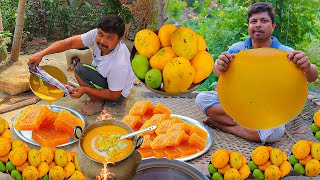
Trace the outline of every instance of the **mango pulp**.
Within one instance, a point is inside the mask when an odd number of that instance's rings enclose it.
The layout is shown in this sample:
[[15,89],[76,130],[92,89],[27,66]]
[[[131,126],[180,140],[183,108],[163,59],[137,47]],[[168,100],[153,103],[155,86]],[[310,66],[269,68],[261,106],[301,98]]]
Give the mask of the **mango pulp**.
[[[64,92],[56,87],[49,84],[45,82],[43,82],[46,87],[48,88],[49,94],[49,95],[44,94],[39,92],[39,89],[41,86],[39,82],[39,78],[36,75],[32,74],[30,76],[29,83],[30,87],[35,95],[39,97],[39,98],[48,102],[48,104],[51,104],[52,101],[55,101],[59,99],[64,96]],[[61,82],[65,84],[67,84],[67,79],[65,75],[61,70],[56,67],[48,65],[45,65],[41,67],[52,76]]]
[[234,55],[234,60],[230,63],[227,71],[221,74],[218,81],[218,96],[222,106],[228,115],[241,125],[251,129],[269,129],[282,125],[296,117],[302,110],[306,101],[308,93],[307,81],[303,71],[296,66],[292,61],[288,62],[287,52],[271,48],[260,48],[241,51]]

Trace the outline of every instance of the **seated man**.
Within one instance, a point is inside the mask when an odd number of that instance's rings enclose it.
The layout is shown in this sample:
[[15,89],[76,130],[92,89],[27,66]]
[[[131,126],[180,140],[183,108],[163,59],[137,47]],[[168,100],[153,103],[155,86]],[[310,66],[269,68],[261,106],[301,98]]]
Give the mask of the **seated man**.
[[[287,46],[281,44],[272,34],[276,25],[275,20],[274,11],[270,3],[257,2],[250,7],[248,14],[248,32],[250,37],[244,41],[233,44],[228,51],[221,54],[215,62],[214,71],[215,75],[218,76],[222,73],[227,71],[230,63],[233,59],[232,54],[237,53],[242,50],[266,47],[271,47],[289,52],[288,59],[294,62],[304,73],[308,82],[311,82],[316,80],[318,76],[318,71],[315,65],[311,64],[307,56],[304,52],[294,50]],[[219,101],[218,96],[216,91],[209,92],[204,92],[199,94],[196,98],[196,104],[204,114],[205,113],[209,118],[203,121],[206,125],[217,128],[223,131],[243,138],[251,141],[264,143],[278,141],[285,134],[285,127],[284,125],[274,129],[257,131],[243,127],[235,122],[224,110]]]
[[88,32],[81,35],[77,35],[54,43],[47,48],[31,56],[28,63],[37,66],[45,55],[61,52],[71,49],[78,49],[93,46],[93,61],[91,65],[85,64],[78,64],[75,68],[75,76],[80,86],[76,88],[72,89],[72,94],[69,95],[74,98],[80,98],[83,94],[87,94],[90,98],[90,101],[86,102],[80,111],[84,115],[92,115],[101,111],[105,102],[119,103],[124,102],[125,98],[129,95],[133,84],[134,74],[131,67],[130,58],[130,53],[126,45],[122,41],[124,35],[125,27],[124,21],[118,15],[107,15],[101,20],[96,28]]

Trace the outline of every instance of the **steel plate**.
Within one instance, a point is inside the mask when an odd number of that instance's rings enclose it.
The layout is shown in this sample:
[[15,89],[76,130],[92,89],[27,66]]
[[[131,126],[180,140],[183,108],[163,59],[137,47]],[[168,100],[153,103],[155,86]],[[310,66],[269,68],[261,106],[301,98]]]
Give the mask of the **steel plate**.
[[[195,125],[202,129],[206,131],[208,135],[207,138],[207,142],[205,148],[203,150],[191,155],[179,158],[176,158],[176,160],[182,161],[186,161],[194,159],[202,155],[208,151],[212,144],[213,140],[212,134],[211,133],[208,127],[206,126],[202,123],[196,120],[185,116],[173,114],[171,114],[171,117],[178,117],[182,120],[193,125]],[[150,158],[142,158],[145,159],[152,159]]]
[[208,177],[192,166],[190,164],[176,160],[169,160],[164,158],[160,159],[153,158],[151,159],[142,160],[142,161],[137,170],[136,174],[133,179],[134,180],[141,180],[139,179],[148,180],[161,180],[165,179],[184,180],[208,180]]
[[[32,131],[30,130],[18,131],[20,130],[15,129],[13,125],[12,126],[12,127],[15,132],[18,136],[19,137],[23,140],[33,145],[40,146],[40,145],[36,143],[36,142],[32,140]],[[85,118],[81,115],[81,114],[74,110],[66,107],[53,105],[48,106],[48,108],[54,112],[59,112],[64,109],[65,110],[66,110],[77,117],[78,118],[84,122],[85,127],[87,126]],[[69,145],[74,143],[78,141],[78,139],[76,140],[70,137],[69,136],[70,140],[68,143],[62,144],[55,147],[61,147]],[[21,114],[23,112],[21,112],[16,116],[15,116],[13,120],[13,124],[15,123],[17,119]]]

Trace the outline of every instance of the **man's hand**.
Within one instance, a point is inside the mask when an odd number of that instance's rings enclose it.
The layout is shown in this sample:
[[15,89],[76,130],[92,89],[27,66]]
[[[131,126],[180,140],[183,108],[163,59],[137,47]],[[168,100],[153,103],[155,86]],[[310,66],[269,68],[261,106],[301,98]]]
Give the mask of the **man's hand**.
[[298,67],[306,73],[309,73],[311,69],[311,65],[310,60],[309,61],[307,54],[302,51],[298,51],[296,50],[294,51],[290,53],[289,52],[288,59],[289,61],[293,61]]
[[28,65],[33,64],[34,66],[38,66],[44,56],[41,52],[39,52],[34,54],[29,58]]
[[218,58],[216,64],[217,69],[219,72],[223,72],[227,71],[228,67],[229,67],[229,63],[233,60],[233,57],[227,52],[223,52]]
[[88,87],[76,87],[78,88],[73,88],[70,94],[71,97],[74,98],[80,98],[82,95],[86,93],[86,88]]

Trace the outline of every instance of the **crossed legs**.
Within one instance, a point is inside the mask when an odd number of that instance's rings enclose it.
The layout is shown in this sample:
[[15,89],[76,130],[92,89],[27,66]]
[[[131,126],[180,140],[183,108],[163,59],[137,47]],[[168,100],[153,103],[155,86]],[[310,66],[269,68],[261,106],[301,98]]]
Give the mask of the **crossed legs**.
[[224,132],[232,134],[254,142],[261,142],[260,136],[256,130],[252,130],[244,127],[238,124],[228,115],[225,112],[220,104],[216,104],[216,105],[210,107],[206,110],[206,114],[209,118],[203,121],[203,123],[211,127],[217,128]]

